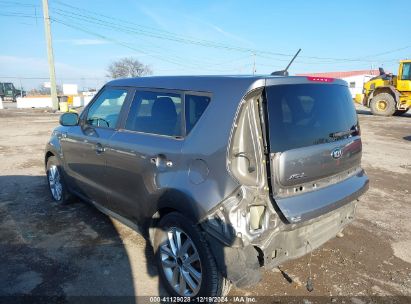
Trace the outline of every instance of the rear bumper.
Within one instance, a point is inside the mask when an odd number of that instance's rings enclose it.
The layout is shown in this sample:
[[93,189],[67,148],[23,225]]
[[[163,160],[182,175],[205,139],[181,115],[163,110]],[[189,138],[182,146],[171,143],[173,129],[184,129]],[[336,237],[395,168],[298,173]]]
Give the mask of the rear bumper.
[[316,219],[299,224],[286,225],[287,228],[274,235],[265,248],[261,248],[264,254],[264,265],[268,268],[272,268],[288,260],[298,258],[308,253],[322,245],[332,238],[354,219],[356,206],[356,202],[352,202],[339,208]]
[[354,219],[356,206],[356,202],[351,202],[333,211],[312,220],[297,224],[283,224],[282,229],[273,233],[264,243],[264,246],[259,246],[249,245],[242,247],[233,247],[225,245],[208,233],[206,237],[217,263],[219,269],[225,277],[229,279],[233,284],[240,288],[258,283],[261,279],[261,266],[267,269],[271,269],[286,261],[300,257],[319,247],[332,238]]
[[[272,268],[286,261],[300,257],[319,247],[332,238],[354,219],[356,205],[356,201],[368,188],[369,181],[364,171],[360,169],[358,173],[343,181],[318,190],[276,201],[277,204],[281,204],[281,210],[286,211],[284,215],[289,219],[290,223],[272,220],[264,233],[259,234],[257,238],[250,242],[244,241],[241,236],[244,231],[238,229],[238,222],[231,223],[220,220],[221,230],[232,236],[228,241],[222,241],[218,234],[212,233],[211,224],[205,221],[202,225],[206,232],[206,237],[221,272],[239,288],[257,283],[261,278],[261,266]],[[220,219],[226,218],[222,212]],[[298,217],[299,221],[291,221]]]
[[316,218],[355,200],[369,189],[369,180],[363,169],[353,176],[345,180],[318,190],[309,192],[295,196],[288,197],[284,198],[276,199],[275,202],[289,223],[296,223],[305,221]]

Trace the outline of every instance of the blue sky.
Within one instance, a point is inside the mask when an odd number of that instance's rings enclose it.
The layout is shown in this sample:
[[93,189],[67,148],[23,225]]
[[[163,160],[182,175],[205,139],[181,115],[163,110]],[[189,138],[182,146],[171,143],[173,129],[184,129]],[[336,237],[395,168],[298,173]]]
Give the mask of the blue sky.
[[[145,0],[102,1],[92,0],[49,0],[52,29],[57,78],[58,83],[77,83],[81,86],[101,86],[106,80],[106,67],[112,61],[125,56],[132,56],[151,67],[155,75],[210,74],[251,74],[255,57],[257,75],[284,68],[294,52],[302,48],[300,56],[289,70],[291,74],[306,72],[335,71],[376,68],[382,65],[387,69],[396,73],[398,59],[411,58],[410,20],[411,8],[408,1],[389,1],[385,0],[355,1],[301,1],[247,1],[225,0],[195,1],[171,0],[167,1]],[[0,21],[2,25],[2,41],[0,49],[0,80],[12,80],[17,84],[19,80],[10,77],[37,78],[22,80],[24,87],[36,87],[48,78],[41,0],[1,0]]]

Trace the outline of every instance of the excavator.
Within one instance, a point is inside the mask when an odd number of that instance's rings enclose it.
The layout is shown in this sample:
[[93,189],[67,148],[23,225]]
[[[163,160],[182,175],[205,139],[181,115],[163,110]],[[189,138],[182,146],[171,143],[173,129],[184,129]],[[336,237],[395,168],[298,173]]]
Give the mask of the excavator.
[[356,102],[370,108],[372,114],[382,116],[403,115],[411,106],[411,60],[400,60],[398,71],[398,75],[386,74],[383,68],[379,68],[380,75],[375,77],[364,83],[363,90],[363,94],[356,94],[355,101]]

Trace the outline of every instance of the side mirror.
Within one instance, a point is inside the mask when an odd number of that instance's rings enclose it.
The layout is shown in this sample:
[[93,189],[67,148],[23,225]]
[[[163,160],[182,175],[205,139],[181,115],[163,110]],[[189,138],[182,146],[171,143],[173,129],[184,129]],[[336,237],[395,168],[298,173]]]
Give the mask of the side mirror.
[[62,126],[74,126],[78,125],[79,121],[79,116],[77,113],[73,113],[69,112],[71,113],[65,113],[60,116],[60,120],[59,121]]

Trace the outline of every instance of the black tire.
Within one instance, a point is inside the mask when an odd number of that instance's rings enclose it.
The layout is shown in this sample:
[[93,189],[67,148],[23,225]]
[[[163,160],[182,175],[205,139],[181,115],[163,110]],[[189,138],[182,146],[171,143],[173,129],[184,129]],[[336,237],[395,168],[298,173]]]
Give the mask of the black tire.
[[[50,156],[47,161],[46,169],[47,181],[48,184],[51,197],[54,201],[60,204],[65,204],[69,203],[72,197],[68,191],[66,184],[64,180],[64,177],[61,166],[58,160],[55,156]],[[54,170],[57,170],[58,174],[58,178],[61,185],[61,195],[57,196],[53,192],[52,188],[53,188],[51,175],[52,176],[54,174]]]
[[370,105],[371,112],[375,115],[384,116],[393,116],[396,110],[396,103],[394,98],[391,94],[387,93],[381,93],[372,98]]
[[400,116],[404,114],[409,110],[407,109],[405,110],[397,110],[394,112],[394,116]]
[[[231,287],[231,283],[226,279],[222,275],[217,268],[216,262],[200,229],[189,219],[177,212],[173,212],[164,216],[159,222],[154,235],[154,250],[159,273],[161,279],[165,288],[170,296],[182,296],[182,294],[176,291],[167,278],[166,270],[170,278],[170,270],[173,276],[176,267],[180,267],[178,271],[180,277],[182,271],[184,270],[183,259],[180,259],[180,265],[177,260],[180,258],[164,259],[164,247],[170,246],[167,237],[169,231],[175,231],[184,232],[181,235],[181,249],[188,239],[195,245],[195,249],[190,252],[192,253],[196,250],[199,257],[197,264],[192,266],[201,272],[201,283],[197,283],[198,291],[195,293],[187,287],[187,293],[182,293],[186,296],[198,297],[199,296],[213,296],[215,297],[227,295]],[[163,260],[171,261],[175,261],[174,267],[169,267],[163,266]],[[194,281],[194,276],[189,277]],[[178,282],[180,286],[181,278]],[[189,238],[184,239],[185,235]],[[186,275],[190,272],[185,272]],[[172,256],[167,254],[165,256]]]

